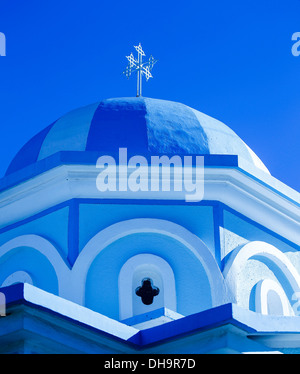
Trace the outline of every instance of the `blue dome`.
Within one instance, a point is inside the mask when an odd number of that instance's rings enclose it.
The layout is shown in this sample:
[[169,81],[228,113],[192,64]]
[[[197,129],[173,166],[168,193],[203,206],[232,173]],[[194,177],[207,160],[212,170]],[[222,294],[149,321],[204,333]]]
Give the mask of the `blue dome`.
[[170,155],[199,155],[214,154],[237,155],[258,167],[268,173],[268,171],[264,165],[254,153],[231,129],[221,122],[183,104],[169,101],[139,97],[137,98],[119,98],[109,99],[71,111],[47,127],[27,142],[14,158],[7,170],[6,175],[10,174],[27,166],[61,151],[98,152],[102,154],[113,155],[117,154],[119,148],[128,148],[128,155],[142,155],[146,156],[163,154]]

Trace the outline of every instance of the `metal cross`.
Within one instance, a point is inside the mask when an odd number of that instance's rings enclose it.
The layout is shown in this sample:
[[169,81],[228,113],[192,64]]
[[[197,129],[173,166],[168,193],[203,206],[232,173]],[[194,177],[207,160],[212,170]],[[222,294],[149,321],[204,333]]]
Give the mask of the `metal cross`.
[[140,43],[138,44],[140,45],[134,47],[138,53],[138,57],[136,60],[132,52],[129,56],[125,56],[129,62],[129,63],[124,72],[123,73],[127,76],[128,80],[132,73],[137,72],[137,97],[142,96],[142,76],[144,75],[147,81],[151,78],[153,77],[151,73],[151,69],[152,71],[154,64],[158,61],[154,59],[152,55],[150,57],[148,61],[143,63],[141,58],[146,55],[145,54]]

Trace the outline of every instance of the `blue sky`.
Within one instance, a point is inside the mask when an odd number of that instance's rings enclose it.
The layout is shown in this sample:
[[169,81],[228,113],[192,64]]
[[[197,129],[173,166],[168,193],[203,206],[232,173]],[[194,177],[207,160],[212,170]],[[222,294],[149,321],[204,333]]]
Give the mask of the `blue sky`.
[[134,78],[128,81],[122,73],[127,64],[125,56],[134,51],[133,46],[141,42],[147,56],[151,54],[160,61],[153,68],[153,78],[143,85],[143,96],[182,102],[226,123],[256,152],[274,176],[300,192],[299,160],[300,156],[300,58],[291,54],[293,32],[300,32],[300,0],[223,1],[155,0],[150,1],[54,0],[50,1],[32,0],[0,0],[0,31],[5,34],[7,42],[6,57],[0,57],[0,174],[3,175],[10,161],[21,146],[36,133],[65,113],[75,108],[111,97],[135,96],[136,82]]

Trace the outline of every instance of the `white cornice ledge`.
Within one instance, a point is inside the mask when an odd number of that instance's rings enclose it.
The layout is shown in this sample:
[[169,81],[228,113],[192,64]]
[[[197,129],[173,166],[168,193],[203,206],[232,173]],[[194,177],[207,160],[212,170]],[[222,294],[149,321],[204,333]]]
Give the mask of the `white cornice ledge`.
[[[247,165],[241,167],[205,167],[204,200],[219,201],[300,246],[300,194],[264,172],[259,175],[253,176]],[[170,200],[179,201],[185,200],[186,192],[142,191],[134,192],[128,191],[124,192],[116,191],[99,192],[96,187],[96,180],[99,170],[93,165],[62,165],[34,177],[0,193],[0,228],[31,216],[65,201],[76,198],[117,199],[135,200],[139,199],[152,200],[154,204],[158,200],[166,201]]]

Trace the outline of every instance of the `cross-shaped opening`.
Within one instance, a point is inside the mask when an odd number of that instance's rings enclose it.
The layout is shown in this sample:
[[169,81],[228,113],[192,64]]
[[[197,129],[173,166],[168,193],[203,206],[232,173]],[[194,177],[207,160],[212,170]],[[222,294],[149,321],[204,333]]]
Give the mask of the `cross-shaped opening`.
[[142,302],[146,305],[149,305],[153,303],[153,301],[154,297],[158,295],[160,291],[158,287],[153,286],[153,282],[150,278],[146,278],[142,280],[142,286],[137,287],[135,292],[137,296],[141,297]]

